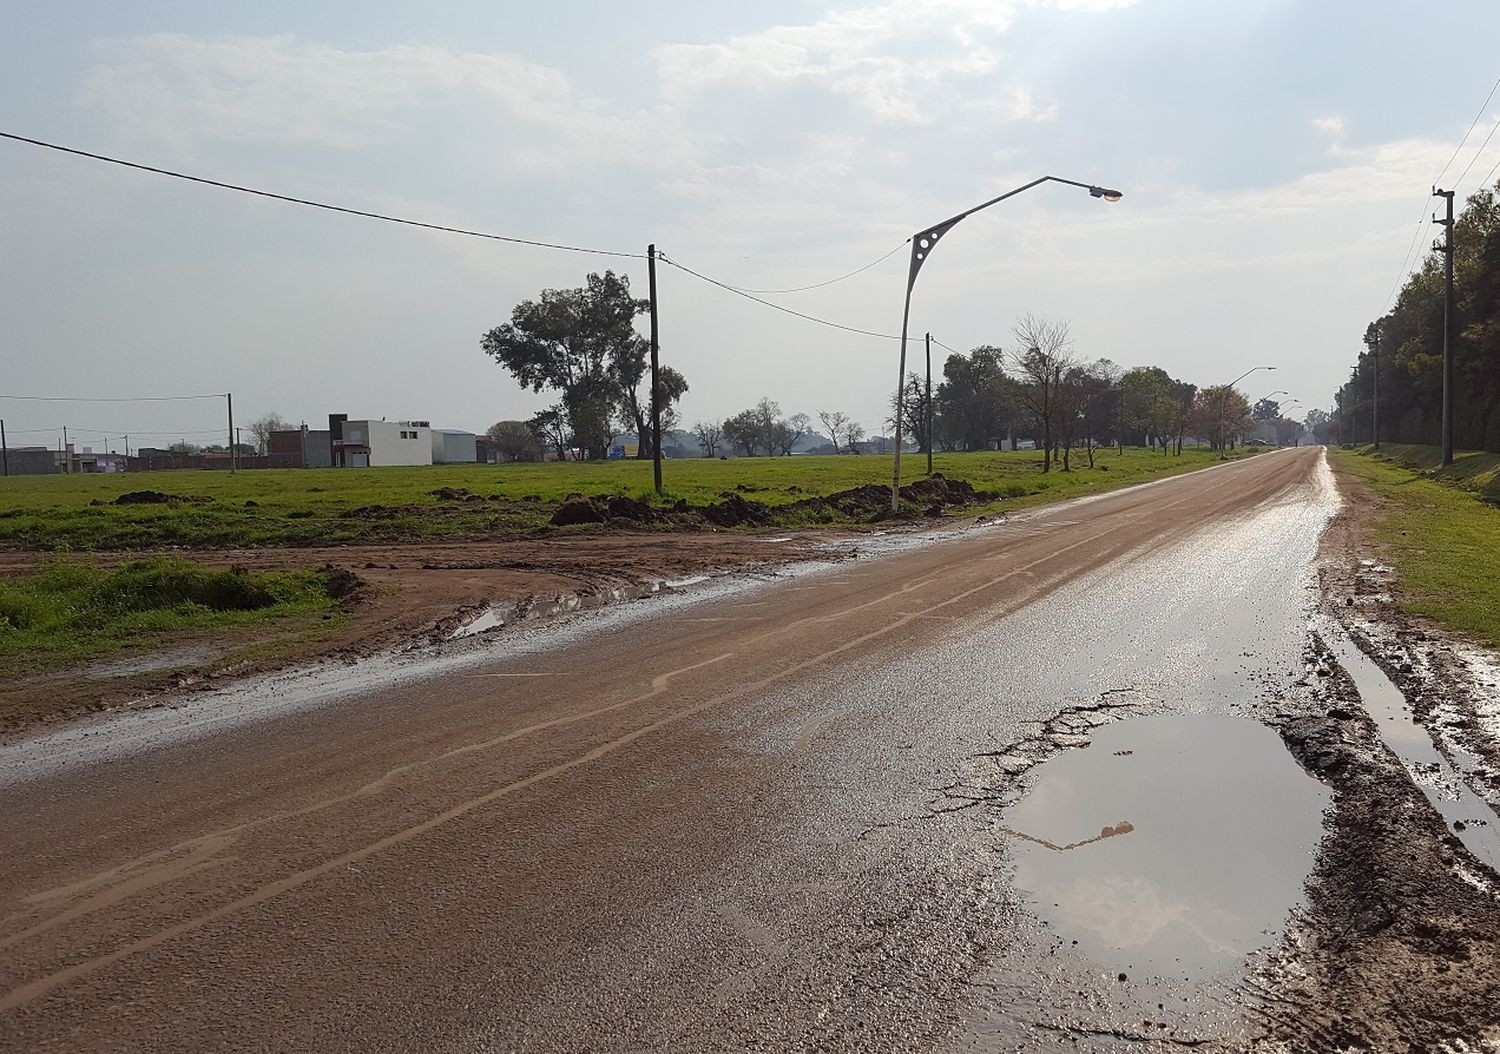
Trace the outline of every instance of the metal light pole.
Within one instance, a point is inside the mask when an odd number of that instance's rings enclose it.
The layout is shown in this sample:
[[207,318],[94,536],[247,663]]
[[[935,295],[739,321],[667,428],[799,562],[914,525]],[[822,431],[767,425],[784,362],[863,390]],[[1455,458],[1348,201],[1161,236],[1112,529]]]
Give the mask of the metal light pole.
[[1273,371],[1277,368],[1273,366],[1257,366],[1251,368],[1224,387],[1221,393],[1220,405],[1219,434],[1218,438],[1220,444],[1221,460],[1227,457],[1226,449],[1227,445],[1225,434],[1225,416],[1227,397],[1237,383],[1255,372],[1262,370]]
[[932,338],[929,331],[925,334],[926,356],[926,380],[924,401],[925,405],[927,475],[931,476],[933,472],[933,424],[931,352]]
[[899,367],[895,409],[895,451],[891,500],[891,512],[898,511],[901,473],[903,394],[905,383],[907,342],[912,290],[920,269],[938,240],[960,221],[975,213],[1046,182],[1056,182],[1085,189],[1094,197],[1115,203],[1123,197],[1120,191],[1052,176],[1044,176],[984,202],[923,230],[912,236],[908,280],[906,285],[900,341]]

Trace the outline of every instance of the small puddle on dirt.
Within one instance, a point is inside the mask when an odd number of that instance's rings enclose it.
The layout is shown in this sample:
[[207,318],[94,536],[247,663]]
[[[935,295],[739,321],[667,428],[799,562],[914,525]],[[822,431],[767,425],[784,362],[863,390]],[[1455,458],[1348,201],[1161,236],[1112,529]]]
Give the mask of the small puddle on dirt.
[[1367,655],[1341,629],[1326,626],[1323,635],[1339,664],[1355,682],[1360,698],[1387,746],[1400,758],[1418,786],[1468,850],[1492,869],[1500,873],[1500,823],[1487,803],[1471,790],[1459,769],[1479,769],[1479,760],[1460,753],[1457,767],[1437,749],[1429,733],[1408,710],[1403,693]]
[[1028,893],[1039,916],[1088,958],[1115,971],[1185,979],[1239,966],[1248,952],[1267,945],[1301,895],[1322,831],[1322,815],[1331,795],[1300,768],[1274,732],[1255,721],[1219,716],[1164,716],[1128,720],[1092,731],[1090,747],[1066,751],[1041,766],[1029,794],[1006,812],[1006,828],[1012,835],[1017,885]]
[[504,626],[520,619],[553,617],[583,611],[591,611],[613,604],[655,596],[678,585],[695,584],[698,579],[685,579],[678,583],[654,581],[577,593],[561,594],[551,598],[533,597],[512,605],[493,605],[473,619],[450,632],[447,639],[453,640],[477,635],[487,630]]

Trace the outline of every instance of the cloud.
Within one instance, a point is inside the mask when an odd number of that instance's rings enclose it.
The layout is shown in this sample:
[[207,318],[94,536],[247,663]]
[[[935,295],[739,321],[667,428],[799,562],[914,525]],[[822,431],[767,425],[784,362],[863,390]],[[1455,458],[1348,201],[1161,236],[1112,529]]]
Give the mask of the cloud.
[[1344,131],[1345,125],[1343,118],[1338,115],[1326,115],[1313,118],[1312,125],[1319,131],[1334,136],[1338,136]]
[[[879,121],[919,122],[930,109],[925,103],[934,92],[957,80],[985,84],[989,78],[1005,79],[1000,41],[1027,7],[1048,6],[1070,11],[1099,11],[1128,6],[1133,0],[889,0],[883,4],[829,13],[817,21],[801,25],[781,25],[719,43],[667,45],[656,52],[663,89],[669,98],[685,102],[706,88],[729,84],[763,90],[779,86],[808,86],[851,99]],[[1055,107],[1037,105],[1026,86],[1004,82],[992,96],[1003,115],[1013,119],[1049,120]]]
[[518,141],[508,155],[519,168],[546,168],[555,164],[547,147],[560,140],[605,160],[670,160],[682,139],[669,128],[646,128],[646,122],[664,123],[650,113],[621,117],[610,114],[607,104],[576,91],[562,72],[514,55],[406,45],[358,51],[284,36],[199,38],[176,34],[156,34],[103,42],[100,62],[86,75],[79,99],[84,106],[105,113],[122,136],[186,145],[200,142],[355,149],[402,141],[432,125],[435,110],[455,109],[467,118],[467,134],[478,137],[500,128],[544,133],[540,140]]

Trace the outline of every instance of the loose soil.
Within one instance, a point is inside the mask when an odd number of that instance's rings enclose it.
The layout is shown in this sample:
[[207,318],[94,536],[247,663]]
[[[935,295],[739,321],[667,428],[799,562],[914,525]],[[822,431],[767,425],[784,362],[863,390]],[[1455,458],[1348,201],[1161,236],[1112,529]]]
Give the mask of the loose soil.
[[[227,631],[175,633],[170,644],[145,655],[109,660],[13,682],[0,687],[0,737],[92,711],[156,704],[174,692],[209,688],[232,678],[321,657],[357,658],[412,642],[439,638],[491,605],[515,605],[538,599],[601,593],[618,587],[728,573],[770,572],[778,565],[809,559],[839,559],[850,552],[845,539],[823,532],[773,536],[740,532],[650,533],[618,529],[592,534],[567,533],[529,539],[481,542],[191,551],[192,557],[212,566],[236,566],[251,570],[324,569],[347,584],[342,614],[281,621]],[[40,554],[0,551],[0,576],[26,573],[36,566]],[[150,554],[101,554],[106,563]]]
[[[1308,909],[1296,918],[1280,948],[1247,986],[1247,1010],[1263,1029],[1249,1049],[1260,1051],[1491,1051],[1500,1041],[1500,876],[1475,858],[1423,794],[1361,703],[1360,693],[1322,638],[1314,633],[1306,657],[1306,673],[1291,696],[1277,700],[1264,716],[1305,769],[1332,789],[1335,802],[1307,889]],[[1320,572],[1324,608],[1401,689],[1417,718],[1450,761],[1465,750],[1475,789],[1495,812],[1497,802],[1495,726],[1486,719],[1496,686],[1475,678],[1475,651],[1439,627],[1403,612],[1399,584],[1371,546],[1370,529],[1383,504],[1347,474],[1336,474],[1346,503],[1322,538]]]

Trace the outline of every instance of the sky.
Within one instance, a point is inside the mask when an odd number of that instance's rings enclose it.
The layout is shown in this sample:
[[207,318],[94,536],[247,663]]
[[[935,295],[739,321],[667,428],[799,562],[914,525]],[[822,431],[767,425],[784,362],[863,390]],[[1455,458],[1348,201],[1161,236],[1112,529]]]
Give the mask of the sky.
[[[1220,384],[1262,364],[1240,387],[1252,399],[1284,389],[1293,416],[1328,404],[1411,260],[1431,242],[1428,193],[1439,173],[1464,199],[1500,161],[1500,93],[1483,105],[1499,73],[1500,3],[1464,0],[1442,6],[1358,0],[1205,3],[1200,0],[764,0],[760,3],[354,3],[10,0],[0,11],[0,130],[275,192],[500,234],[642,255],[650,242],[675,261],[734,286],[776,290],[826,281],[876,260],[918,230],[1044,174],[1121,189],[1114,205],[1071,187],[1048,183],[964,220],[930,256],[913,293],[911,328],[954,348],[1014,344],[1011,327],[1026,312],[1069,322],[1079,357],[1158,366],[1197,385]],[[130,397],[232,392],[240,422],[268,412],[316,426],[332,411],[477,430],[548,406],[480,352],[479,337],[544,288],[581,286],[588,271],[621,270],[646,295],[646,262],[453,236],[258,199],[0,140],[0,410],[12,444],[53,443],[62,424],[83,444],[130,432],[133,444],[214,440],[223,402],[23,402],[7,395]],[[688,378],[683,419],[723,418],[769,395],[788,413],[842,409],[875,433],[887,415],[900,342],[835,330],[752,303],[663,263],[659,275],[661,358]],[[899,332],[906,271],[905,249],[849,280],[766,300],[863,330]]]

